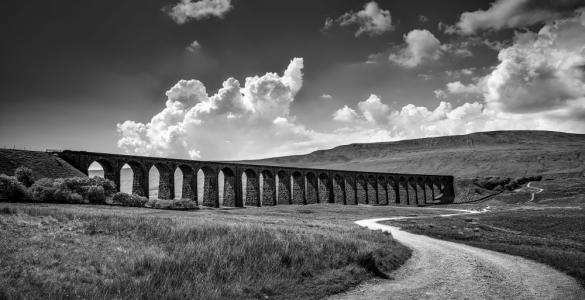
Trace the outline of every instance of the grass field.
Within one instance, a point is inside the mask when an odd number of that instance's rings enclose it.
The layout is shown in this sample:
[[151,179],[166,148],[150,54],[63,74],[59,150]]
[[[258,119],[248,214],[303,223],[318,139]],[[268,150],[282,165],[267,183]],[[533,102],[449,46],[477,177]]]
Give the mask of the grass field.
[[[0,298],[87,298],[91,299],[116,298],[272,298],[280,299],[317,298],[343,291],[365,280],[381,277],[402,264],[410,255],[410,251],[397,243],[389,235],[360,228],[351,222],[366,216],[381,216],[411,214],[418,210],[381,207],[344,207],[328,205],[294,206],[184,212],[102,206],[45,204],[41,205],[1,203],[0,208],[0,232],[3,242],[0,246]],[[439,213],[428,209],[424,214]]]

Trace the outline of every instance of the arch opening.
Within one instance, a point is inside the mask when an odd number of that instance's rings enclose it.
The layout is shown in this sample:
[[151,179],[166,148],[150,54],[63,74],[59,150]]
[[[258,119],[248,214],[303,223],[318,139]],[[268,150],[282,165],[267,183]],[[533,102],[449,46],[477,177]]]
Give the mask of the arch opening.
[[89,166],[87,171],[88,175],[88,177],[100,177],[105,178],[103,165],[96,161],[93,161]]
[[124,164],[121,169],[120,172],[120,186],[119,188],[120,192],[126,193],[129,194],[133,194],[133,190],[134,174],[133,169],[128,164]]
[[148,172],[144,166],[137,162],[130,161],[125,163],[124,163],[120,170],[120,190],[126,193],[140,195],[138,196],[148,197],[149,191],[149,187]]

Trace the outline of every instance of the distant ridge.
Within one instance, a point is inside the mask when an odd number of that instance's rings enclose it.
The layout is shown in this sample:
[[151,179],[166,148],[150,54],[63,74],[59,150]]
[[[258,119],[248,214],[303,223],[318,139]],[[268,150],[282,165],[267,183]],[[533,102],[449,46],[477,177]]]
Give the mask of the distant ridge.
[[407,173],[452,174],[459,177],[468,178],[478,176],[520,176],[542,174],[562,174],[566,176],[582,175],[585,170],[585,134],[577,134],[547,131],[491,131],[468,134],[406,140],[391,142],[349,144],[326,150],[320,150],[304,155],[285,156],[251,161],[251,163],[276,164],[295,166],[332,168]]
[[0,174],[13,175],[15,169],[20,166],[25,166],[33,170],[33,174],[36,179],[45,177],[52,178],[87,176],[63,160],[52,154],[47,152],[23,150],[7,149],[0,149]]

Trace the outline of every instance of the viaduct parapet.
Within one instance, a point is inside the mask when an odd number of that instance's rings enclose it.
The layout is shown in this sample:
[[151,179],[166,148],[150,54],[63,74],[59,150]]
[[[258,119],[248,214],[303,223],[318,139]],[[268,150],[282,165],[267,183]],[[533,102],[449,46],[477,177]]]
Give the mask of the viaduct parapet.
[[[191,200],[205,206],[214,207],[224,206],[229,207],[285,205],[294,204],[335,203],[346,205],[364,204],[381,205],[422,205],[452,203],[454,199],[453,177],[440,175],[406,174],[289,167],[223,162],[186,160],[65,150],[54,153],[86,175],[90,164],[97,162],[102,166],[105,178],[113,181],[120,191],[121,168],[126,164],[133,170],[132,193],[148,197],[149,193],[149,171],[154,165],[159,173],[158,199],[173,199],[175,195],[174,171],[179,168],[183,175],[182,198]],[[221,200],[219,190],[219,175],[221,171],[223,175],[223,191]],[[202,186],[198,188],[197,174],[201,171],[203,175]]]

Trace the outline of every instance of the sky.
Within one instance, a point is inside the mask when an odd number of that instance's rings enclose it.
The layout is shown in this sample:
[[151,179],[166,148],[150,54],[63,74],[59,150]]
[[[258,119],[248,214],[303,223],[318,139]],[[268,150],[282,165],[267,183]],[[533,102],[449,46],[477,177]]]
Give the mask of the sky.
[[89,1],[28,1],[7,2],[1,12],[3,44],[0,67],[0,146],[33,149],[66,149],[209,160],[238,160],[307,153],[344,144],[389,141],[497,130],[546,130],[585,133],[585,0],[385,1],[298,0],[294,1],[247,0]]

